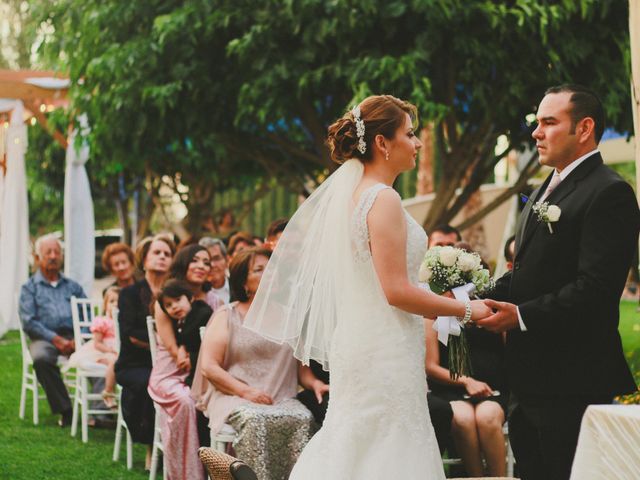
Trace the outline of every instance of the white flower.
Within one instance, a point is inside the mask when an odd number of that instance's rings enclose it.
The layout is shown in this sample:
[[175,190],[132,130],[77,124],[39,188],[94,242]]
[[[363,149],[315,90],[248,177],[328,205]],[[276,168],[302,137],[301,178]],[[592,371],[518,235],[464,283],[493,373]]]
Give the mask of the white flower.
[[433,273],[431,269],[432,268],[430,268],[424,264],[422,264],[419,271],[419,281],[424,283],[428,283],[429,282],[431,278]]
[[453,247],[447,246],[441,248],[439,252],[440,258],[441,263],[446,267],[451,267],[455,264],[458,257],[459,250],[458,250]]
[[478,255],[466,252],[464,252],[459,255],[458,260],[458,265],[461,271],[468,272],[477,269],[481,265],[481,261]]
[[561,210],[558,206],[554,205],[549,205],[546,212],[546,215],[549,222],[557,222],[559,219],[561,215]]

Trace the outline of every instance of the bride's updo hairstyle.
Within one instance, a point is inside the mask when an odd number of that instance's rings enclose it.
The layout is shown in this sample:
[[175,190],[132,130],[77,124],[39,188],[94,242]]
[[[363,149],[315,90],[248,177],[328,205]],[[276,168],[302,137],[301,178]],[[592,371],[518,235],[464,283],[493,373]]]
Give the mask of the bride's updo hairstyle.
[[365,128],[364,139],[366,149],[363,154],[358,148],[358,140],[356,121],[352,109],[346,113],[328,128],[327,144],[329,148],[332,159],[340,164],[354,157],[364,163],[373,160],[373,139],[379,134],[390,140],[394,138],[398,129],[404,125],[406,113],[410,116],[413,123],[417,118],[417,110],[414,105],[390,95],[378,95],[368,97],[359,104],[360,112],[360,117],[364,123]]

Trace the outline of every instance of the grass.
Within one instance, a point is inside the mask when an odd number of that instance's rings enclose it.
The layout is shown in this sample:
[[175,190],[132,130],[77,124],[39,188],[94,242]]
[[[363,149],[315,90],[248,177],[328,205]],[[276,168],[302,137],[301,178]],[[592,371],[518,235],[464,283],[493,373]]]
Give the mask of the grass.
[[119,462],[112,462],[112,456],[115,431],[110,429],[89,428],[89,441],[86,445],[81,442],[79,431],[76,438],[70,437],[70,427],[60,428],[57,424],[58,417],[51,414],[46,400],[40,400],[39,407],[40,425],[33,425],[31,397],[28,393],[26,415],[24,420],[18,419],[21,375],[21,357],[19,336],[17,331],[12,331],[0,339],[0,479],[32,479],[36,478],[53,479],[148,479],[148,473],[144,471],[145,446],[134,445],[133,470],[127,471],[125,464],[125,449],[123,445]]
[[[0,342],[0,446],[0,479],[31,479],[35,478],[56,479],[148,479],[148,474],[143,470],[144,460],[144,446],[134,445],[134,468],[130,471],[126,470],[124,459],[124,447],[121,452],[121,462],[111,461],[115,431],[107,429],[89,429],[89,443],[83,444],[80,439],[71,437],[69,428],[61,429],[57,424],[58,417],[51,414],[46,400],[40,400],[40,424],[36,426],[32,424],[30,395],[28,399],[26,419],[21,421],[18,417],[21,371],[21,357],[18,331],[7,334]],[[640,383],[640,314],[636,310],[638,303],[622,301],[620,329],[626,356],[638,383]],[[640,404],[640,393],[627,399]]]

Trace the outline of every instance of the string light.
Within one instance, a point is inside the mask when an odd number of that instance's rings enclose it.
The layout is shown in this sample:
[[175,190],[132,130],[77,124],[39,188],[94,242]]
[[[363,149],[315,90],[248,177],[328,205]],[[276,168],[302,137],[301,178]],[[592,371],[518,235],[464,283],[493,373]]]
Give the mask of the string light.
[[39,108],[42,113],[44,113],[46,110],[46,106],[43,102],[43,104],[41,104]]
[[34,126],[36,125],[37,121],[35,117],[31,117],[30,122],[31,125]]

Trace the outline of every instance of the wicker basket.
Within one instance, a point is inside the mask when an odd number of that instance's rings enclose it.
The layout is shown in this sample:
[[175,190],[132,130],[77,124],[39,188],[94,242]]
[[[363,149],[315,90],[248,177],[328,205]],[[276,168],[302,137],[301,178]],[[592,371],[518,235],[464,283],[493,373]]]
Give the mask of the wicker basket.
[[234,457],[207,447],[201,447],[198,451],[200,459],[207,470],[209,477],[213,480],[257,480],[255,473],[243,462]]

